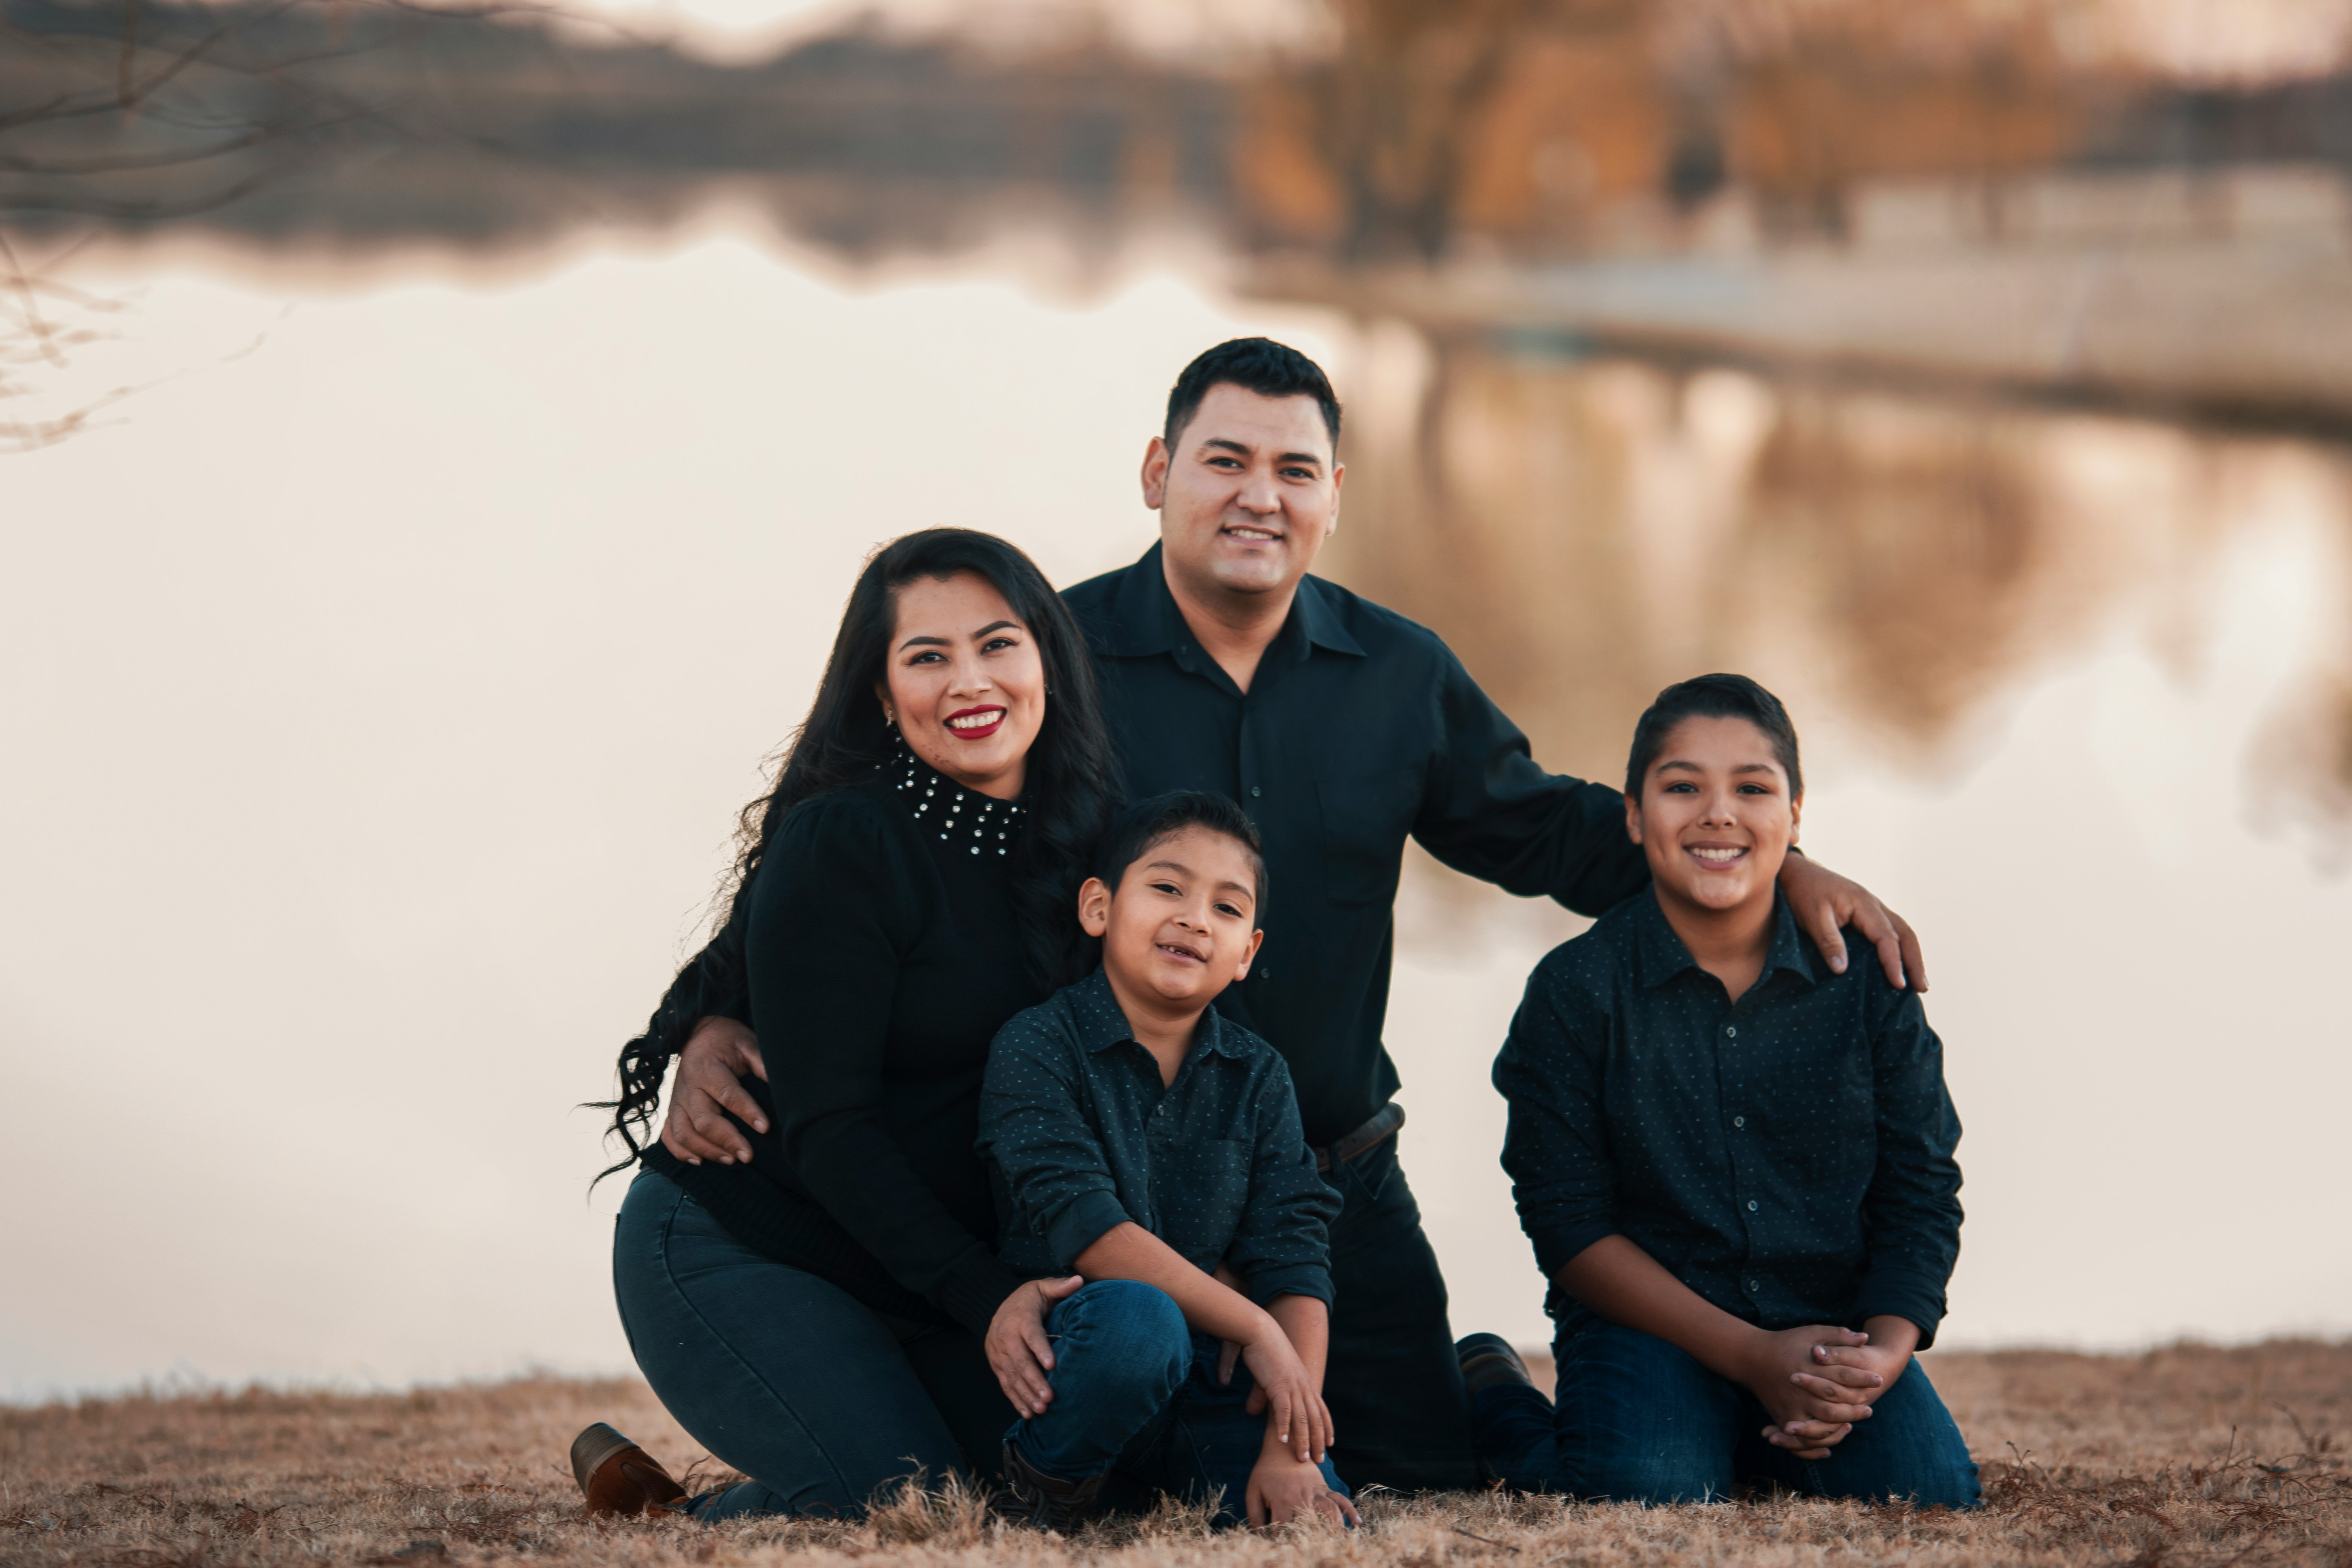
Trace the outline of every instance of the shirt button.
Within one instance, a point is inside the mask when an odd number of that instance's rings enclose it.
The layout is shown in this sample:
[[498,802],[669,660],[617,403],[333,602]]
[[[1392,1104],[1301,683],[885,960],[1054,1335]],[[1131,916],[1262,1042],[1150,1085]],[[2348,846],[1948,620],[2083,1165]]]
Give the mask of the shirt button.
[[1261,787],[1256,785],[1252,785],[1250,791],[1251,795],[1255,798],[1261,796],[1262,793]]
[[1734,1128],[1744,1128],[1744,1116],[1736,1116],[1733,1121]]
[[1751,1279],[1747,1284],[1748,1290],[1752,1293],[1758,1291],[1760,1288],[1760,1282]]
[[1759,1206],[1757,1201],[1751,1200],[1748,1202],[1746,1206],[1748,1212],[1757,1212]]
[[1737,1031],[1735,1026],[1727,1026],[1724,1031],[1725,1037],[1728,1039],[1737,1039]]

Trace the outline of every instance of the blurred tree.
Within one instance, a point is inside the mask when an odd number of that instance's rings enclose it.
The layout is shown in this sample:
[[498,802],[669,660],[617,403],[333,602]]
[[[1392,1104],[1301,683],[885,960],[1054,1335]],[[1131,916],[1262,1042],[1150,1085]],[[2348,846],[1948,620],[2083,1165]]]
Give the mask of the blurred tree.
[[1342,259],[1353,263],[1404,258],[1439,259],[1454,233],[1466,165],[1484,112],[1506,82],[1515,54],[1542,34],[1621,34],[1639,27],[1652,6],[1640,0],[1331,0],[1341,41],[1314,81],[1321,151],[1339,185],[1343,214],[1340,247]]
[[[218,210],[306,171],[389,143],[452,140],[417,100],[419,68],[429,75],[433,41],[457,29],[476,32],[510,14],[559,15],[535,4],[416,5],[408,0],[249,0],[220,5],[203,0],[0,0],[0,405],[21,405],[45,374],[64,370],[72,351],[104,334],[121,304],[69,288],[27,250],[72,247],[78,224],[136,229]],[[69,437],[122,390],[42,416],[0,421],[0,450],[30,448]],[[400,65],[370,72],[368,63],[395,54]]]

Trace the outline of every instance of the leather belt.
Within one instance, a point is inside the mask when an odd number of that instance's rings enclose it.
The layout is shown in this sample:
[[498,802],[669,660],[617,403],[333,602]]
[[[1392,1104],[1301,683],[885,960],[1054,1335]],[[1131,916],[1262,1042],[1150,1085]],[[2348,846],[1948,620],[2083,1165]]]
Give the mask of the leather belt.
[[1376,1147],[1397,1132],[1405,1122],[1404,1109],[1392,1100],[1385,1105],[1365,1122],[1328,1146],[1313,1146],[1318,1173],[1328,1171],[1338,1164],[1350,1161]]

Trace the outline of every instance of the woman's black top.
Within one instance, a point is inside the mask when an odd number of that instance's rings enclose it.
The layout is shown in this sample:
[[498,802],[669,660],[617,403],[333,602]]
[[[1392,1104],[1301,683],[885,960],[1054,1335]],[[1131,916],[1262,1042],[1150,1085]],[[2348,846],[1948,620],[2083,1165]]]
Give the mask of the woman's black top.
[[758,1033],[770,1080],[749,1085],[769,1114],[770,1134],[749,1133],[756,1155],[749,1166],[687,1165],[656,1142],[643,1162],[677,1181],[739,1239],[765,1255],[827,1279],[878,1311],[919,1323],[959,1322],[979,1334],[1022,1278],[996,1258],[996,1222],[989,1184],[974,1150],[981,1078],[992,1036],[1003,1022],[1045,996],[1029,974],[1006,879],[1023,832],[1019,807],[960,787],[903,752],[868,781],[801,804],[777,828],[735,918],[744,921],[749,1025]]

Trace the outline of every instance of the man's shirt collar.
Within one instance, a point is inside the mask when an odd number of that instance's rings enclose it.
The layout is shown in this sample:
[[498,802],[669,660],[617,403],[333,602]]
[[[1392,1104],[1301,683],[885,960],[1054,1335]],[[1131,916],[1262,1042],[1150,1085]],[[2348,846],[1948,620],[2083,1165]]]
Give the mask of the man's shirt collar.
[[[1697,969],[1696,961],[1665,917],[1653,889],[1636,896],[1642,901],[1637,919],[1636,951],[1640,983],[1645,990],[1657,988],[1685,970]],[[1799,930],[1787,900],[1776,889],[1770,943],[1760,981],[1780,969],[1790,970],[1809,984],[1820,978],[1811,946]]]
[[[1167,584],[1161,545],[1155,543],[1125,575],[1115,599],[1110,625],[1100,629],[1101,651],[1112,657],[1180,656],[1196,650],[1195,640]],[[1317,647],[1345,655],[1364,658],[1364,650],[1344,626],[1321,581],[1310,574],[1300,581],[1290,615],[1268,652],[1285,648],[1298,659]]]
[[[1070,1009],[1081,1047],[1089,1054],[1097,1054],[1120,1044],[1136,1044],[1140,1048],[1102,969],[1098,967],[1071,988]],[[1202,1015],[1189,1058],[1205,1048],[1235,1059],[1245,1059],[1251,1053],[1237,1030],[1211,1005]]]

